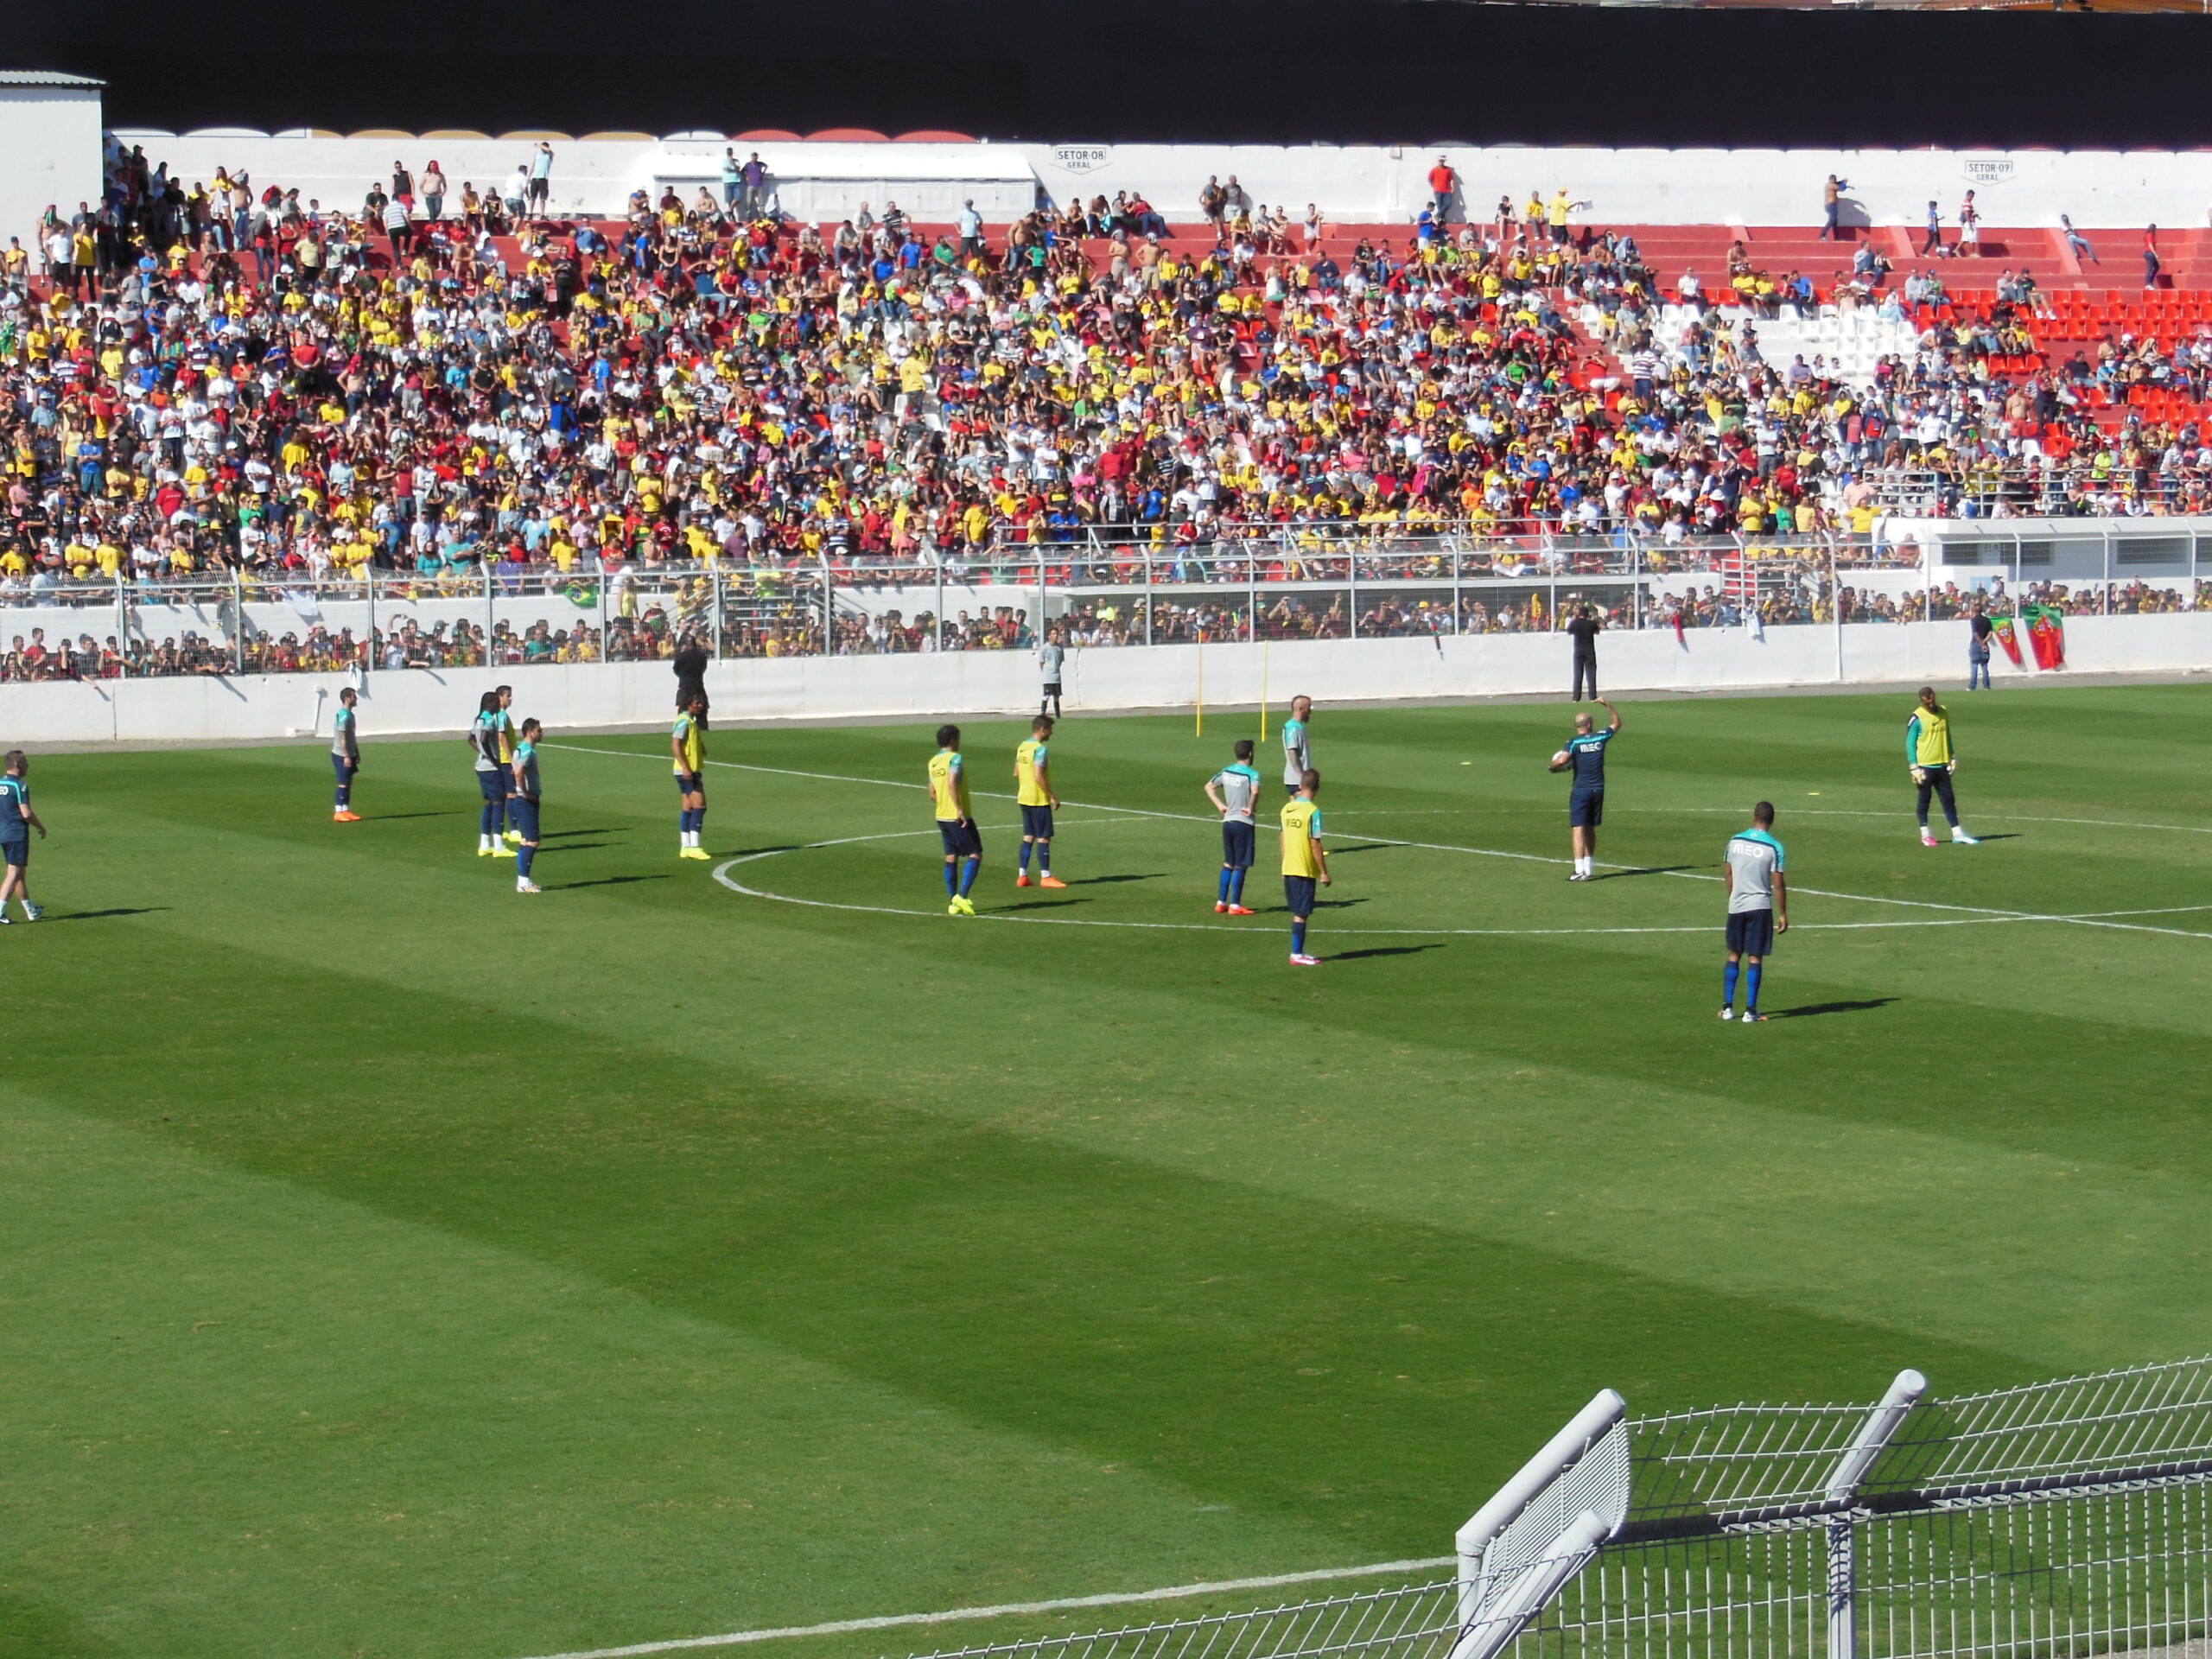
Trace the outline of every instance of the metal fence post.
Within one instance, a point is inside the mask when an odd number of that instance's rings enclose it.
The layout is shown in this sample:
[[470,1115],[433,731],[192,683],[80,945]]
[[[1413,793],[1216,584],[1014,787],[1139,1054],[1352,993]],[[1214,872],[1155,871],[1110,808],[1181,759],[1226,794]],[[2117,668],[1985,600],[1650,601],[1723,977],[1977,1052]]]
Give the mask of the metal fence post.
[[365,641],[367,655],[367,671],[372,671],[380,666],[380,646],[377,629],[376,592],[378,577],[373,563],[364,565],[363,569],[366,608],[366,637]]
[[935,647],[941,652],[944,647],[944,550],[941,546],[932,548],[934,556],[936,591],[934,620]]
[[118,652],[122,676],[127,678],[129,633],[128,611],[124,577],[119,569],[116,578],[115,602]]
[[1827,1522],[1828,1659],[1855,1659],[1857,1639],[1855,1553],[1856,1523],[1847,1508],[1873,1464],[1925,1391],[1926,1378],[1915,1370],[1899,1372],[1881,1401],[1872,1410],[1829,1477],[1824,1497],[1840,1510]]
[[723,657],[723,617],[725,601],[724,580],[721,562],[717,561],[709,567],[709,602],[711,607],[710,623],[713,653],[715,661],[721,661]]
[[233,606],[232,623],[234,671],[241,675],[245,672],[245,620],[243,609],[243,586],[241,572],[234,564],[231,570]]

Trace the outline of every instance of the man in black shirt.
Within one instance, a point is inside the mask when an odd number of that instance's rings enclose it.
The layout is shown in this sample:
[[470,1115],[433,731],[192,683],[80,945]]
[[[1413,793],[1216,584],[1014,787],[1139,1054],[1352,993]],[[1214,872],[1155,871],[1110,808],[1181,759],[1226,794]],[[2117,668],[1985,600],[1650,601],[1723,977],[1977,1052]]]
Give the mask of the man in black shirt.
[[1595,640],[1603,626],[1588,604],[1581,605],[1566,627],[1573,646],[1573,701],[1584,701],[1584,686],[1586,677],[1589,697],[1597,699],[1598,689]]
[[680,709],[687,707],[694,695],[704,699],[706,695],[703,681],[709,658],[702,644],[699,633],[694,631],[686,634],[671,661],[677,681],[676,706]]

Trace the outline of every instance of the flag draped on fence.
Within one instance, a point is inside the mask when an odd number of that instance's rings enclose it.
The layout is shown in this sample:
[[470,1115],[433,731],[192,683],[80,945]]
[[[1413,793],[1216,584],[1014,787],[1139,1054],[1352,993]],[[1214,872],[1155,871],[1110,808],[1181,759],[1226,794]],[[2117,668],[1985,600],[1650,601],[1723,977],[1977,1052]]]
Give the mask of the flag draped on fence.
[[2049,607],[2038,605],[2023,607],[2023,615],[2028,625],[2029,639],[2037,669],[2044,671],[2056,670],[2064,667],[2063,613]]
[[2013,616],[1997,615],[1991,618],[1993,636],[2009,660],[2016,667],[2024,666],[2023,656]]

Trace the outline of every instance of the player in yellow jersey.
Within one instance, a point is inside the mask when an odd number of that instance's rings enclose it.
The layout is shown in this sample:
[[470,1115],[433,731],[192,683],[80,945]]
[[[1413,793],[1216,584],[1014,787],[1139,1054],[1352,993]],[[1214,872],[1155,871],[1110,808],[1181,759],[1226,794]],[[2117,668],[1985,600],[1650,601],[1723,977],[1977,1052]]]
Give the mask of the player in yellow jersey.
[[944,852],[944,880],[949,899],[947,913],[957,916],[977,914],[969,894],[979,873],[982,851],[979,830],[973,818],[963,758],[958,752],[959,728],[948,724],[938,728],[938,750],[927,765],[929,788]]
[[681,801],[679,858],[704,861],[709,856],[699,842],[706,810],[703,778],[708,721],[707,699],[703,690],[694,690],[686,696],[671,731],[671,742],[674,774]]
[[1292,918],[1292,949],[1288,962],[1301,968],[1319,965],[1319,958],[1305,951],[1306,928],[1315,903],[1317,887],[1328,887],[1332,881],[1322,842],[1322,817],[1316,799],[1321,781],[1319,772],[1309,768],[1302,773],[1298,791],[1281,810],[1282,868],[1287,901]]
[[1024,820],[1017,887],[1030,886],[1028,872],[1033,849],[1041,870],[1038,885],[1048,888],[1063,888],[1067,885],[1052,875],[1050,865],[1054,811],[1061,804],[1052,790],[1047,746],[1056,721],[1042,714],[1033,721],[1031,737],[1019,746],[1016,757],[1017,800]]
[[521,839],[520,824],[512,791],[512,769],[517,747],[516,728],[510,712],[513,701],[513,690],[511,685],[502,684],[494,688],[498,701],[499,759],[502,770],[508,774],[509,787],[503,811],[504,827],[502,839],[509,849],[518,848]]

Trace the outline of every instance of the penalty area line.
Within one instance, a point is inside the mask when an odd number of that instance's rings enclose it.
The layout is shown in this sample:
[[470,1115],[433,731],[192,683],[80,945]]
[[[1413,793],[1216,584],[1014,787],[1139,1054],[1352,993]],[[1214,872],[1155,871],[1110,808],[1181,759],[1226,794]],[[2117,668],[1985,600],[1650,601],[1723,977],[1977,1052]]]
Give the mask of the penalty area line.
[[1456,1565],[1454,1556],[1398,1560],[1339,1569],[1325,1569],[1186,1585],[1138,1592],[1107,1593],[1020,1603],[959,1608],[931,1612],[882,1616],[645,1643],[537,1656],[541,1659],[631,1659],[634,1656],[749,1644],[769,1641],[1047,1613],[1090,1608],[1134,1605],[1441,1568]]

